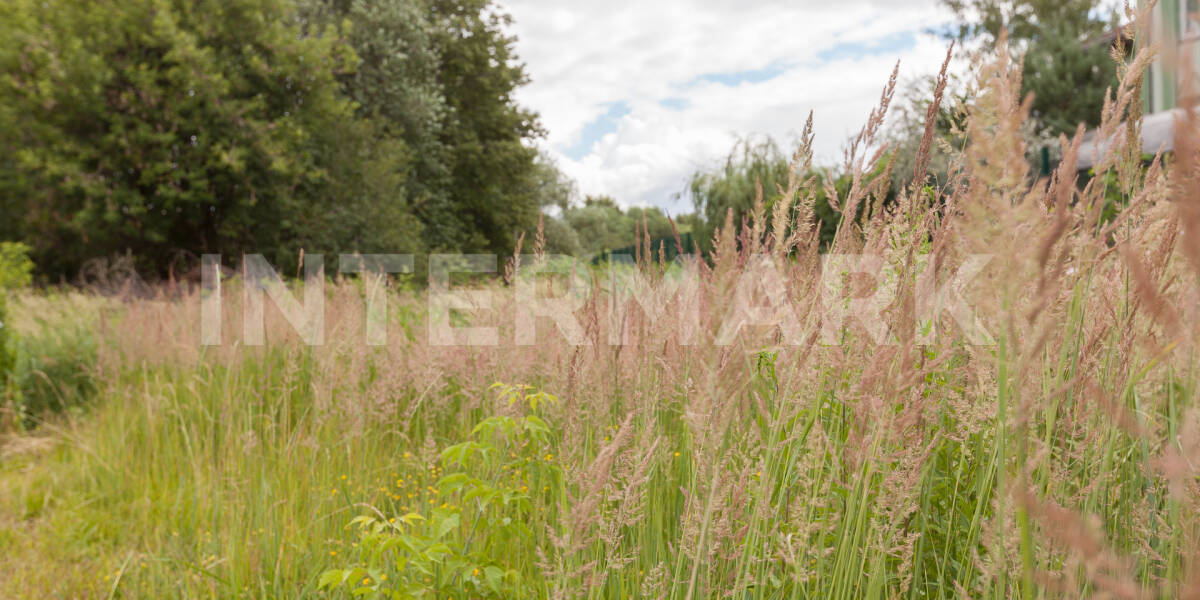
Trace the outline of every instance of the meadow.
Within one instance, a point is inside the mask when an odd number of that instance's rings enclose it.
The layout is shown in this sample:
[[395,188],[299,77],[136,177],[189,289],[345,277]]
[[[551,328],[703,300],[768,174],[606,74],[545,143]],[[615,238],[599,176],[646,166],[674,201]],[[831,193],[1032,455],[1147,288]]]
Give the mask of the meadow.
[[[846,158],[853,185],[836,199],[845,219],[830,248],[819,248],[812,211],[811,130],[804,135],[787,189],[766,191],[751,219],[721,228],[710,261],[682,262],[697,274],[687,310],[643,311],[602,285],[600,272],[581,271],[589,292],[574,312],[586,343],[572,343],[543,319],[534,344],[516,344],[518,300],[502,281],[472,284],[492,294],[492,306],[454,321],[497,328],[497,345],[431,345],[430,289],[388,288],[387,343],[366,345],[368,279],[334,277],[326,289],[324,342],[307,346],[278,311],[268,308],[265,345],[241,344],[242,284],[223,285],[223,344],[201,344],[202,290],[178,287],[151,297],[115,297],[64,291],[18,291],[8,302],[19,375],[7,386],[0,460],[0,597],[139,598],[909,598],[1200,597],[1200,303],[1200,153],[1190,120],[1172,156],[1146,162],[1117,126],[1137,111],[1140,74],[1152,52],[1144,49],[1127,67],[1105,110],[1101,134],[1116,141],[1085,183],[1074,168],[1080,139],[1064,140],[1064,161],[1050,177],[1036,177],[1023,154],[1019,68],[1002,59],[980,69],[966,139],[944,182],[910,186],[893,206],[880,201],[891,171],[876,139],[895,86],[894,78]],[[958,314],[928,309],[921,281],[960,293],[991,339],[972,339]],[[889,302],[876,308],[885,333],[847,317],[829,338],[828,282],[848,315],[885,285]],[[830,256],[872,256],[888,277],[830,276]],[[647,243],[630,269],[657,286],[675,273]],[[510,264],[510,276],[537,270],[545,259],[536,233],[530,257]],[[972,256],[992,257],[967,286],[954,283]],[[931,123],[917,159],[914,181],[924,181],[933,139]],[[609,318],[618,303],[629,305],[622,319]]]

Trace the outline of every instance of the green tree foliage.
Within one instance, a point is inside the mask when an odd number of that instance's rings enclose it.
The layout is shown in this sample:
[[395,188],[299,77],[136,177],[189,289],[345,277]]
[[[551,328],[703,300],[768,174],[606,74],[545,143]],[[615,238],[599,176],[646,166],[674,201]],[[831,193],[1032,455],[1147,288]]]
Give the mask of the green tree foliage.
[[529,138],[540,133],[535,115],[516,106],[511,93],[527,79],[512,50],[513,38],[504,33],[508,19],[487,0],[134,0],[114,2],[11,0],[0,8],[0,210],[17,217],[0,224],[0,239],[24,239],[32,246],[39,268],[49,275],[73,276],[86,260],[131,251],[142,270],[163,273],[179,254],[221,253],[233,260],[245,252],[262,252],[281,262],[297,252],[415,251],[423,248],[510,251],[515,232],[535,227],[544,188]]
[[320,193],[336,187],[336,168],[321,145],[327,135],[343,142],[362,131],[345,125],[353,105],[338,95],[334,74],[354,68],[355,56],[330,37],[299,37],[288,5],[280,0],[196,1],[138,0],[110,3],[69,0],[42,2],[15,0],[1,7],[0,59],[5,75],[0,78],[0,136],[5,137],[0,164],[8,198],[20,198],[15,207],[39,265],[51,272],[67,273],[89,258],[130,249],[151,270],[180,248],[198,252],[276,252],[296,235],[300,216],[323,210]]
[[531,180],[535,175],[536,150],[525,143],[527,139],[543,134],[535,114],[517,106],[512,96],[516,88],[528,81],[523,66],[516,62],[514,49],[515,37],[504,32],[512,17],[497,11],[490,0],[428,0],[432,20],[438,24],[433,41],[440,58],[440,81],[450,113],[440,137],[449,150],[448,165],[453,182],[445,202],[430,201],[417,207],[428,229],[426,240],[431,247],[500,252],[511,250],[518,232],[535,226],[540,209]]
[[543,224],[546,244],[545,251],[550,254],[579,256],[584,254],[579,234],[564,220],[560,218],[546,217]]
[[533,196],[541,208],[557,207],[561,211],[567,211],[577,199],[577,192],[574,181],[560,171],[554,159],[545,152],[539,152],[534,164],[534,169],[528,181],[530,188],[526,193]]
[[[365,172],[366,181],[383,181],[377,188],[364,190],[371,197],[396,199],[387,205],[402,222],[391,230],[419,234],[421,244],[435,250],[510,252],[518,232],[535,228],[540,206],[557,201],[561,175],[525,141],[541,134],[535,115],[517,106],[511,94],[528,80],[512,49],[516,39],[503,31],[511,19],[488,0],[301,0],[300,11],[304,30],[320,33],[334,28],[360,58],[356,69],[338,75],[344,92],[356,103],[358,115],[376,125],[376,138],[387,142],[404,157],[400,173],[383,165],[376,178]],[[393,245],[412,246],[411,239],[389,239]]]
[[[789,169],[789,159],[771,138],[739,140],[719,167],[711,170],[695,172],[686,188],[696,208],[696,220],[693,232],[703,252],[711,252],[713,236],[717,228],[724,225],[727,213],[732,213],[733,225],[738,226],[753,211],[760,184],[764,203],[768,211],[779,196],[778,190],[786,187]],[[832,241],[840,215],[830,206],[822,185],[814,204],[815,217],[820,223],[820,239],[823,246]],[[841,193],[849,188],[844,177],[835,177],[834,186]],[[816,172],[809,174],[820,179],[828,177],[825,173]]]
[[1040,38],[1050,26],[1073,32],[1081,39],[1101,33],[1108,27],[1108,22],[1097,17],[1103,3],[1099,0],[940,0],[941,4],[953,12],[957,20],[950,35],[961,41],[979,40],[988,48],[994,47],[998,42],[1002,33],[1007,33],[1010,42],[1020,47],[1027,42]]
[[[374,210],[358,211],[367,222],[354,224],[356,230],[369,235],[353,239],[355,250],[397,252],[420,250],[424,245],[424,225],[416,214],[415,206],[444,203],[452,183],[446,162],[448,151],[440,138],[448,109],[439,78],[440,58],[434,42],[435,29],[424,3],[410,0],[365,1],[357,0],[300,0],[298,12],[302,31],[315,36],[336,34],[358,57],[356,68],[336,75],[343,93],[354,101],[358,118],[370,123],[369,138],[374,141],[358,154],[343,152],[344,144],[332,143],[329,148],[349,171],[344,179],[357,184],[330,191],[341,198],[334,203],[350,210],[362,204]],[[322,231],[317,222],[307,231]]]
[[1065,134],[1072,135],[1080,123],[1089,128],[1098,126],[1107,90],[1117,84],[1116,66],[1112,59],[1107,44],[1081,39],[1077,33],[1062,26],[1046,26],[1025,55],[1023,83],[1024,92],[1033,94],[1031,114],[1052,135]]
[[1081,122],[1089,127],[1097,125],[1106,89],[1116,84],[1116,70],[1110,55],[1110,46],[1099,36],[1116,26],[1117,17],[1104,15],[1102,0],[941,0],[942,4],[952,10],[959,20],[951,35],[961,41],[977,40],[987,48],[995,47],[1003,33],[1007,35],[1011,50],[1024,54],[1023,92],[1033,95],[1032,115],[1049,134],[1072,133]]
[[0,293],[7,290],[16,289],[30,285],[32,279],[33,263],[29,257],[29,247],[21,243],[0,242]]
[[637,241],[639,232],[648,231],[651,240],[668,238],[673,235],[668,217],[657,207],[631,207],[623,211],[615,200],[606,196],[588,196],[582,206],[573,206],[563,213],[563,218],[578,235],[582,254],[588,256],[631,246]]
[[0,405],[4,404],[15,365],[15,354],[12,347],[12,335],[7,316],[7,294],[9,290],[26,286],[30,284],[33,265],[28,256],[28,247],[20,243],[0,242]]

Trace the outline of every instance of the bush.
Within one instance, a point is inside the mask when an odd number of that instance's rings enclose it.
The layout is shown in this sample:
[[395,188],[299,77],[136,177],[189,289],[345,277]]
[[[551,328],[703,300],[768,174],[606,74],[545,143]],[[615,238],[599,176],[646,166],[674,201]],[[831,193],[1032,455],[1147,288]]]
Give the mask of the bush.
[[0,242],[0,291],[9,290],[24,287],[30,284],[33,264],[29,257],[29,248],[24,243]]
[[385,510],[358,516],[347,527],[358,529],[358,560],[344,568],[328,570],[322,574],[318,583],[322,589],[349,591],[351,596],[395,598],[421,597],[429,590],[436,590],[435,597],[448,597],[466,592],[473,598],[535,597],[537,588],[520,571],[521,563],[511,549],[534,537],[535,513],[555,506],[562,483],[562,471],[549,452],[554,434],[549,424],[535,414],[539,405],[554,404],[558,398],[525,385],[493,384],[507,403],[528,405],[530,411],[522,416],[495,415],[475,425],[468,440],[442,449],[436,473],[447,472],[426,489],[437,497],[441,507],[431,507],[428,516],[401,506],[399,493]]

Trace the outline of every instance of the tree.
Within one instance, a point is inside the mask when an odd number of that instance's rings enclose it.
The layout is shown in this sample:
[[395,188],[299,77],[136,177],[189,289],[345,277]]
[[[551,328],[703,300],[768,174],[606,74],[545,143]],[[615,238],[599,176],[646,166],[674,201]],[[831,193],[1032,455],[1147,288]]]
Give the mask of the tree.
[[535,114],[519,107],[513,98],[514,90],[528,79],[514,52],[515,37],[504,32],[512,17],[497,10],[489,0],[428,0],[432,19],[435,24],[434,44],[440,58],[439,80],[448,106],[448,116],[440,138],[448,150],[448,162],[452,183],[445,200],[433,197],[416,208],[426,224],[426,239],[431,247],[504,253],[512,250],[517,232],[536,226],[540,206],[530,179],[536,176],[536,150],[524,142],[543,134]]
[[1101,0],[941,0],[942,4],[952,10],[959,21],[952,35],[960,41],[980,40],[985,49],[994,48],[1003,32],[1007,35],[1010,49],[1024,56],[1023,93],[1033,94],[1032,115],[1050,136],[1073,133],[1080,122],[1090,127],[1098,124],[1106,89],[1116,84],[1116,68],[1110,57],[1108,45],[1100,42],[1100,36],[1117,25],[1116,15],[1103,15]]
[[0,7],[0,107],[0,177],[11,214],[20,215],[20,234],[29,241],[40,269],[51,274],[71,274],[88,258],[131,250],[143,269],[162,272],[177,251],[281,254],[297,238],[303,223],[334,207],[323,195],[336,188],[340,169],[329,143],[346,144],[352,153],[364,149],[369,126],[352,123],[353,104],[338,93],[336,75],[353,70],[357,57],[332,36],[300,36],[291,5],[281,0],[129,0],[118,2],[12,0]]
[[354,101],[358,118],[372,123],[367,136],[372,144],[358,153],[345,153],[343,144],[335,142],[329,148],[346,160],[343,166],[351,171],[345,181],[358,183],[333,192],[340,195],[361,195],[364,202],[337,202],[343,206],[370,206],[371,219],[358,230],[368,233],[367,239],[356,239],[355,249],[366,251],[409,252],[423,248],[424,227],[416,214],[418,205],[446,203],[451,182],[447,148],[440,139],[449,109],[439,79],[440,57],[435,44],[436,26],[430,21],[428,6],[418,0],[300,0],[298,7],[302,28],[308,35],[333,37],[344,41],[358,57],[356,68],[338,74],[342,92]]
[[[786,187],[790,168],[788,157],[783,154],[774,140],[765,138],[756,141],[748,139],[738,141],[720,166],[708,171],[697,171],[690,179],[687,190],[693,201],[697,216],[693,233],[702,252],[711,252],[713,236],[717,228],[724,225],[727,213],[732,212],[733,224],[737,228],[753,209],[761,185],[764,204],[769,212],[779,196],[778,190]],[[832,241],[840,216],[829,204],[822,185],[818,183],[814,207],[814,216],[820,223],[820,240],[824,245]],[[834,187],[842,194],[848,189],[848,181],[843,177],[836,177]],[[827,175],[821,172],[807,174],[822,181]]]
[[1051,135],[1065,134],[1071,136],[1081,123],[1089,128],[1098,127],[1107,90],[1116,85],[1116,66],[1111,57],[1108,45],[1091,40],[1081,40],[1076,32],[1060,26],[1046,25],[1025,55],[1023,79],[1023,90],[1033,95],[1031,113]]
[[941,4],[951,10],[957,21],[949,36],[961,41],[979,40],[988,49],[994,48],[1003,32],[1007,34],[1009,42],[1018,50],[1023,50],[1025,44],[1043,36],[1047,27],[1057,28],[1074,33],[1081,40],[1103,33],[1111,23],[1097,16],[1102,6],[1101,0],[940,0]]
[[561,212],[567,211],[576,200],[578,194],[575,183],[560,170],[555,160],[547,153],[539,151],[535,160],[534,168],[528,180],[530,188],[527,193],[536,199],[538,206],[543,209],[556,208]]
[[410,211],[420,219],[422,241],[428,248],[446,250],[510,252],[517,232],[531,230],[548,195],[557,195],[558,176],[526,141],[541,134],[535,114],[516,105],[512,92],[528,80],[513,48],[516,39],[504,32],[511,19],[488,0],[301,0],[301,12],[309,30],[319,32],[333,28],[360,57],[358,67],[338,77],[346,94],[356,102],[359,116],[376,122],[380,137],[407,151],[404,189],[394,191],[404,208],[394,208],[398,212]]
[[582,255],[590,256],[609,251],[627,248],[641,241],[638,236],[644,236],[648,230],[651,240],[660,240],[673,237],[673,233],[669,219],[661,210],[655,207],[633,207],[623,210],[612,197],[605,196],[587,196],[582,206],[572,206],[563,212],[563,219],[577,234]]
[[0,210],[15,216],[0,224],[0,239],[28,240],[43,274],[72,276],[88,258],[131,252],[140,270],[165,274],[178,255],[263,253],[282,263],[300,252],[410,252],[424,249],[509,252],[516,232],[534,228],[543,203],[563,203],[564,182],[557,170],[539,163],[527,140],[541,133],[534,114],[517,106],[511,93],[527,79],[504,30],[509,20],[488,0],[135,0],[116,2],[12,0],[0,5]]
[[582,248],[578,233],[564,219],[546,216],[544,220],[545,252],[553,254],[578,256],[582,254]]

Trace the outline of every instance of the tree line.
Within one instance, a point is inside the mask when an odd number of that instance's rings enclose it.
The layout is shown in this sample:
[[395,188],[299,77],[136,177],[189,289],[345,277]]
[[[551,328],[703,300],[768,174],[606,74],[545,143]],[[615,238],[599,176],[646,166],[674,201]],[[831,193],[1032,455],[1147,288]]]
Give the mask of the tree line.
[[[92,258],[129,253],[140,272],[163,275],[195,263],[201,253],[220,253],[233,262],[243,253],[260,253],[280,264],[294,262],[297,252],[512,252],[518,236],[543,225],[548,252],[589,255],[633,244],[635,229],[658,239],[673,235],[671,223],[660,209],[624,209],[611,197],[576,198],[573,186],[532,143],[544,133],[535,113],[515,103],[513,93],[529,80],[508,32],[510,17],[491,0],[8,0],[0,6],[0,210],[0,239],[27,243],[42,278],[70,278]],[[959,18],[946,37],[991,48],[1002,35],[1026,62],[1025,91],[1033,94],[1034,137],[1045,140],[1094,121],[1114,72],[1107,45],[1088,43],[1116,22],[1099,12],[1097,0],[942,0]],[[788,158],[772,140],[742,139],[722,163],[693,175],[683,192],[692,199],[696,213],[678,218],[675,229],[693,233],[703,250],[730,210],[736,223],[752,208],[759,185],[769,201],[787,176]],[[913,82],[893,124],[890,146],[901,174],[920,137],[932,79]],[[959,84],[957,102],[944,102],[938,122],[941,149],[953,148],[969,90]],[[822,241],[829,241],[841,217],[823,196],[814,200]],[[826,179],[823,190],[841,190],[848,181],[835,170],[811,169],[810,176]]]
[[309,251],[413,252],[423,250],[510,251],[517,232],[535,226],[540,211],[544,166],[530,142],[542,133],[536,114],[517,105],[512,93],[528,79],[505,27],[509,18],[490,0],[235,0],[11,0],[0,6],[0,163],[0,239],[25,240],[42,274],[68,277],[92,257],[130,252],[144,271],[161,274],[174,263],[202,253],[262,253],[283,262],[303,248]]

